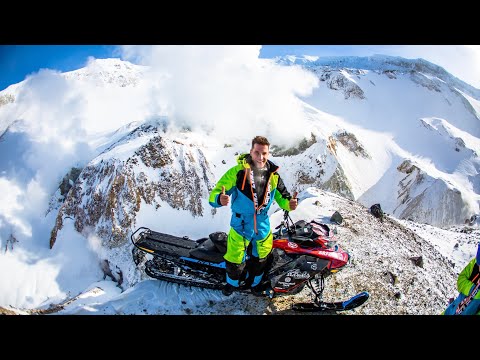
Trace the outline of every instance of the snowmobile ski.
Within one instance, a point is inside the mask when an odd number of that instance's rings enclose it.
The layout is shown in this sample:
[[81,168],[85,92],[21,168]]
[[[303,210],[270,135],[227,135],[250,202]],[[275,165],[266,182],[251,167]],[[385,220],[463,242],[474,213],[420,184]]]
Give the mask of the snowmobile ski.
[[345,311],[354,309],[363,304],[368,300],[369,296],[369,292],[361,292],[344,301],[333,302],[317,301],[313,303],[297,303],[292,306],[293,309],[297,311],[308,312],[334,311]]

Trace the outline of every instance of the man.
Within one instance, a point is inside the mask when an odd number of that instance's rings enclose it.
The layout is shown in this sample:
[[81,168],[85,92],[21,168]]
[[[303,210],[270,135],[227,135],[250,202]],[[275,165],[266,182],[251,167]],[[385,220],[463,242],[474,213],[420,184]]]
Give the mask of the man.
[[[209,202],[211,206],[216,207],[226,206],[231,202],[232,213],[227,241],[227,251],[224,257],[226,261],[226,285],[222,292],[227,296],[240,287],[242,281],[245,274],[245,286],[250,286],[252,292],[256,294],[260,293],[259,285],[262,279],[268,256],[272,250],[273,240],[268,213],[270,207],[274,200],[282,209],[290,211],[295,210],[298,204],[296,197],[291,197],[277,171],[280,168],[268,159],[270,142],[264,137],[257,136],[252,139],[252,146],[249,154],[242,154],[237,157],[237,165],[229,169],[220,179],[210,193]],[[247,249],[251,244],[251,256],[247,256]]]
[[480,243],[479,243],[476,256],[475,258],[471,259],[465,267],[460,273],[457,280],[457,287],[459,294],[456,299],[452,302],[442,314],[447,315],[480,315],[480,275],[479,271],[480,259]]

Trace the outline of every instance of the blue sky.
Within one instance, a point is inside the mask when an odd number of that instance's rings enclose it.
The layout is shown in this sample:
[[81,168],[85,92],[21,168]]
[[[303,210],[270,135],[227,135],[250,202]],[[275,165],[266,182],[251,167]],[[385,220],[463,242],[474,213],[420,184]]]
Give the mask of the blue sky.
[[[381,54],[411,58],[423,58],[443,67],[455,76],[480,89],[480,46],[456,45],[377,45],[373,46],[367,45],[263,45],[259,57],[268,58],[285,55],[341,56],[345,55],[360,56],[367,56],[377,54]],[[118,46],[102,45],[9,45],[0,47],[0,91],[11,85],[24,80],[26,76],[43,68],[55,69],[62,72],[74,70],[85,66],[89,55],[96,58],[121,57],[121,52]]]
[[9,45],[7,46],[0,46],[0,91],[13,84],[23,81],[26,76],[43,68],[55,69],[63,72],[68,71],[75,70],[84,66],[89,56],[97,58],[116,57],[116,46],[98,45],[94,46],[86,45]]

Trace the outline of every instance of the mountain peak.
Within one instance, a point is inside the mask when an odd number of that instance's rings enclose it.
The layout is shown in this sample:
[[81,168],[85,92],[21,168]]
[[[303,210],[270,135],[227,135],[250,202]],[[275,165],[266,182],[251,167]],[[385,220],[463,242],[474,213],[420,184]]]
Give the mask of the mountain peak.
[[136,65],[128,61],[122,60],[118,58],[113,58],[99,59],[91,58],[86,66],[80,69],[64,73],[65,78],[70,79],[82,80],[92,82],[98,85],[107,84],[114,84],[121,87],[132,86],[136,86],[138,82],[143,76],[146,67],[140,65]]
[[434,76],[448,83],[465,91],[469,94],[476,97],[480,97],[480,91],[474,87],[455,77],[448,72],[442,67],[421,58],[413,59],[409,59],[397,56],[375,54],[371,56],[323,56],[321,57],[288,55],[283,57],[278,57],[275,59],[278,64],[287,65],[300,65],[308,68],[323,67],[329,67],[333,69],[349,68],[367,70],[387,72],[396,71],[404,73],[412,71],[419,72]]

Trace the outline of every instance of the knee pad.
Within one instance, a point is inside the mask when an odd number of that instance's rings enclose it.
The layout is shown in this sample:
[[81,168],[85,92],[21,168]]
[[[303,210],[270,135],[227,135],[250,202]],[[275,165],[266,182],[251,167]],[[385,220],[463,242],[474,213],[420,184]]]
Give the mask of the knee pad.
[[226,262],[226,271],[229,277],[234,280],[239,280],[245,268],[246,264],[244,263],[238,264],[227,261]]

